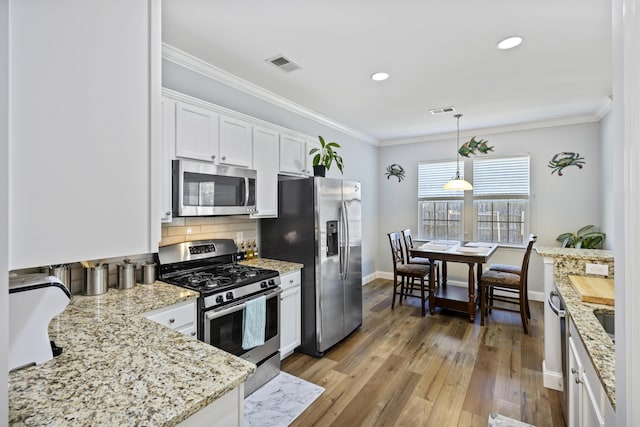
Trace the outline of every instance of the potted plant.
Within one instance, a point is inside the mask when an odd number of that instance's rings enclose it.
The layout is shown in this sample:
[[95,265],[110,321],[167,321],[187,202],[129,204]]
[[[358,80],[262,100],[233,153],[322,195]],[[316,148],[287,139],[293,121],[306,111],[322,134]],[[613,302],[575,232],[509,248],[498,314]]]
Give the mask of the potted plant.
[[575,233],[570,232],[561,234],[555,239],[562,243],[562,248],[601,249],[603,241],[606,236],[605,233],[594,231],[590,231],[595,226],[591,225],[588,225],[581,228]]
[[320,176],[324,177],[326,170],[329,170],[333,162],[334,162],[341,173],[343,173],[343,160],[341,156],[336,153],[335,148],[340,148],[341,146],[335,142],[328,142],[327,144],[322,136],[318,136],[320,143],[320,148],[314,148],[309,151],[309,155],[316,154],[313,158],[313,162],[314,176]]

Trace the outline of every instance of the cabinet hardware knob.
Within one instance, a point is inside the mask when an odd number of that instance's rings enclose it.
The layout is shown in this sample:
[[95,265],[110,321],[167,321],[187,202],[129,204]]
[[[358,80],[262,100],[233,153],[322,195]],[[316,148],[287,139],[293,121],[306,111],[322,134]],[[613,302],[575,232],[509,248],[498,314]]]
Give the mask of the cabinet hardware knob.
[[295,280],[291,279],[290,278],[289,283],[293,283],[294,281]]
[[175,319],[174,318],[170,318],[172,319],[169,319],[169,322],[170,324],[175,323]]
[[216,159],[214,158],[217,156],[213,155],[211,157],[212,159]]
[[227,160],[226,159],[226,156],[222,156],[221,159],[223,161]]
[[169,211],[165,212],[166,217],[167,216],[170,216],[172,214],[170,213],[172,212]]
[[194,332],[193,330],[191,333],[191,336],[195,336],[196,334],[195,330]]
[[575,379],[575,383],[577,384],[581,384],[582,383],[582,379],[581,381],[577,376]]
[[578,372],[575,368],[571,368],[571,372],[572,374],[576,374]]

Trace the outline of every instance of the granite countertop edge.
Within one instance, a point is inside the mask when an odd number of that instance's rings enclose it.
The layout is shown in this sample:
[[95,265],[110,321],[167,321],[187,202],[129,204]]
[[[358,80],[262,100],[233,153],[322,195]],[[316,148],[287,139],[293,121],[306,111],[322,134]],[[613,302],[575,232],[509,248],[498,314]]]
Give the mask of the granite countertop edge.
[[602,327],[594,314],[594,309],[611,312],[615,311],[613,306],[598,304],[584,303],[572,287],[567,276],[554,278],[559,292],[564,300],[566,308],[574,322],[581,340],[584,345],[604,389],[614,409],[616,408],[615,365],[615,344]]
[[304,266],[303,264],[292,262],[272,259],[264,258],[257,258],[253,259],[239,261],[240,264],[274,270],[278,271],[281,274],[285,274],[292,271],[301,270]]
[[577,259],[612,261],[614,260],[614,256],[613,252],[609,250],[593,249],[578,249],[572,248],[550,247],[545,247],[541,246],[535,248],[538,255],[545,257],[567,257]]
[[198,298],[195,292],[157,281],[151,285],[137,285],[127,290],[110,289],[106,294],[95,296],[73,296],[65,311],[52,320],[49,326],[49,337],[64,349],[61,355],[40,365],[26,367],[9,373],[9,425],[177,425],[243,383],[256,367],[251,363],[143,317],[145,312]]

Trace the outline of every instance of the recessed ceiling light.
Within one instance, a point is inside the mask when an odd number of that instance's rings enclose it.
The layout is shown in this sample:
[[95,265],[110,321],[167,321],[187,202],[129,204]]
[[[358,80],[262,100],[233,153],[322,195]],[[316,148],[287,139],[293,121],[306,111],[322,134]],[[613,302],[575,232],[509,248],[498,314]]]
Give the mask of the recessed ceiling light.
[[385,80],[389,78],[389,74],[384,72],[377,72],[371,75],[371,79],[375,81],[381,81]]
[[523,38],[519,36],[511,36],[513,37],[509,37],[502,40],[497,44],[497,48],[500,49],[504,50],[513,48],[521,44],[523,40]]

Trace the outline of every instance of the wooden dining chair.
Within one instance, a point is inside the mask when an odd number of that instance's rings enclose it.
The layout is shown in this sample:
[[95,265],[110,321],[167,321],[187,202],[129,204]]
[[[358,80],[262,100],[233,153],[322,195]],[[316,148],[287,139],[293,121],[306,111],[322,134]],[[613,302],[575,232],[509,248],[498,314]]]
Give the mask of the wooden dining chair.
[[[411,257],[410,253],[410,249],[414,249],[414,244],[410,229],[406,229],[401,232],[403,237],[404,245],[406,252],[406,257],[408,264],[415,264],[430,265],[430,261],[428,258],[416,257]],[[434,264],[436,271],[435,281],[439,286],[441,277],[440,268],[440,261],[435,260]]]
[[[528,325],[530,317],[530,313],[528,295],[528,269],[530,257],[533,245],[538,237],[532,234],[529,237],[527,246],[521,266],[499,265],[494,265],[494,269],[490,269],[483,273],[480,280],[481,316],[481,326],[484,326],[485,317],[492,309],[520,313],[523,327],[525,334],[528,334]],[[507,308],[501,305],[497,306],[493,303],[497,302],[516,304],[518,309]],[[495,294],[496,289],[500,294]]]
[[[399,295],[399,303],[402,304],[402,297],[419,297],[421,300],[422,316],[426,316],[426,310],[425,306],[428,296],[428,275],[430,272],[430,266],[422,264],[411,264],[407,263],[401,241],[401,236],[400,232],[392,232],[388,234],[392,256],[394,272],[393,295],[392,304],[391,308],[394,309],[396,296]],[[414,294],[415,291],[420,291],[419,295]],[[416,279],[420,283],[415,283]]]

